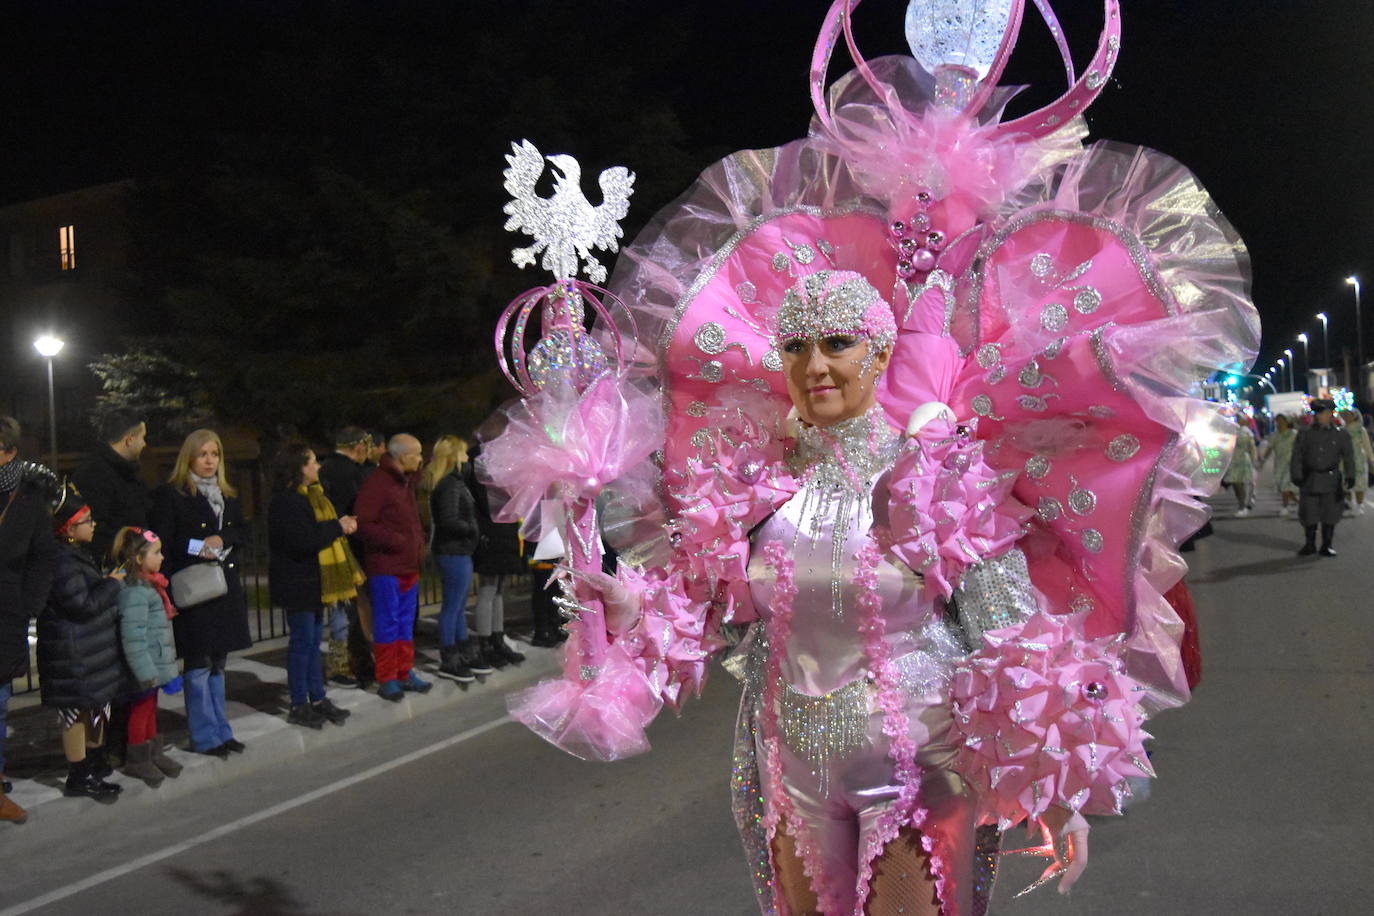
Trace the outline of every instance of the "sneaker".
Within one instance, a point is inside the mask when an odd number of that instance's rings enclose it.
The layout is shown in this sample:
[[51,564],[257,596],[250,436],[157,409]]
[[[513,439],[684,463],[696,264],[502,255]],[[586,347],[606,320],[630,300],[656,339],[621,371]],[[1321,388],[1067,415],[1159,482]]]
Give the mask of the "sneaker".
[[486,675],[494,673],[495,667],[486,658],[480,640],[471,638],[460,642],[459,646],[463,662],[474,675]]
[[351,711],[338,707],[327,698],[314,702],[312,705],[315,712],[335,725],[342,725],[351,716]]
[[287,719],[288,723],[318,730],[322,728],[327,720],[316,708],[307,703],[300,703],[291,705]]
[[1250,509],[1247,507],[1239,509],[1236,513],[1234,517],[1238,518],[1242,518],[1250,516]]
[[379,697],[390,702],[400,702],[404,696],[404,692],[399,682],[394,680],[379,683],[378,692]]
[[474,673],[465,663],[460,645],[454,645],[440,648],[441,663],[436,673],[440,676],[451,679],[459,683],[472,683],[475,679]]
[[1337,556],[1337,552],[1329,546],[1322,546],[1318,552],[1322,557],[1333,557]]
[[246,745],[243,743],[233,738],[229,738],[223,745],[229,752],[242,754],[246,749]]
[[358,680],[350,675],[342,674],[337,674],[330,677],[327,681],[332,685],[347,689],[358,689],[360,685]]
[[407,692],[428,693],[432,687],[430,683],[422,679],[413,670],[408,673],[406,678],[397,682],[402,690]]

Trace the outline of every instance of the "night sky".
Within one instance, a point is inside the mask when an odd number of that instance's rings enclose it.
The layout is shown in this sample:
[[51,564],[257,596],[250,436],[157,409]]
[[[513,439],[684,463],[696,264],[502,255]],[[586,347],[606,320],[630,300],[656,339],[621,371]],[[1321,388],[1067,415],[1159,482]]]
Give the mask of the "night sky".
[[[145,178],[208,154],[219,134],[323,133],[357,160],[380,147],[446,141],[429,168],[487,175],[499,187],[502,149],[521,136],[584,158],[587,170],[622,162],[643,175],[643,166],[597,146],[598,124],[586,112],[616,120],[641,97],[670,105],[685,133],[684,145],[699,169],[732,149],[775,146],[804,134],[810,112],[805,79],[811,46],[829,0],[526,3],[521,0],[206,0],[137,3],[5,0],[0,21],[0,205],[126,177]],[[1143,144],[1169,153],[1196,171],[1251,248],[1257,304],[1266,329],[1261,371],[1303,330],[1314,340],[1313,363],[1321,363],[1319,310],[1332,315],[1332,346],[1354,334],[1353,297],[1343,277],[1360,272],[1374,292],[1374,195],[1369,178],[1372,125],[1374,4],[1349,0],[1124,0],[1124,44],[1114,80],[1088,114],[1094,137]],[[1062,91],[1063,77],[1042,24],[1028,2],[1021,46],[1004,81],[1035,84],[1013,113]],[[869,56],[901,50],[901,2],[870,0],[857,12],[859,41]],[[1091,0],[1060,0],[1058,6],[1081,62],[1090,54],[1102,5]],[[534,90],[550,109],[582,112],[577,122],[542,114],[539,124],[475,113]],[[379,46],[412,57],[414,73],[404,83],[371,78],[370,61]],[[454,212],[453,223],[502,230],[500,212]],[[336,66],[295,67],[321,56]],[[635,198],[638,208],[667,202]]]

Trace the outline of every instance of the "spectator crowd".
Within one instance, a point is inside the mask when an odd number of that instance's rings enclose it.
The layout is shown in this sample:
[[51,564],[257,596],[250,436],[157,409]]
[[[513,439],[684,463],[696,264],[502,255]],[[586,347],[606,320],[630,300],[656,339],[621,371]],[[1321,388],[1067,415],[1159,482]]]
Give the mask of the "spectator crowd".
[[[150,490],[139,463],[148,433],[143,417],[116,409],[101,419],[98,444],[67,481],[19,455],[20,427],[12,418],[0,417],[0,812],[0,821],[25,822],[4,773],[7,710],[14,680],[30,672],[29,621],[37,619],[37,672],[42,704],[56,713],[67,770],[63,793],[108,803],[117,799],[122,787],[109,779],[117,769],[154,787],[182,772],[157,733],[158,692],[183,696],[192,751],[222,758],[245,751],[225,712],[225,669],[228,655],[252,645],[241,562],[251,532],[217,432],[199,428],[185,437],[168,480]],[[389,702],[432,689],[416,669],[414,637],[422,569],[431,554],[442,584],[437,675],[465,684],[526,658],[505,639],[503,597],[512,575],[529,572],[516,525],[492,522],[485,489],[475,478],[468,443],[456,434],[439,438],[426,465],[422,441],[403,432],[386,439],[354,425],[337,431],[333,452],[321,457],[305,444],[288,444],[274,460],[267,517],[268,587],[272,604],[283,611],[287,627],[288,723],[310,729],[344,725],[350,713],[330,700],[328,689],[372,689]],[[564,637],[549,599],[540,594],[535,603],[535,646],[556,646]],[[475,576],[478,594],[471,631],[465,613]],[[541,563],[535,575],[546,580],[550,569]]]

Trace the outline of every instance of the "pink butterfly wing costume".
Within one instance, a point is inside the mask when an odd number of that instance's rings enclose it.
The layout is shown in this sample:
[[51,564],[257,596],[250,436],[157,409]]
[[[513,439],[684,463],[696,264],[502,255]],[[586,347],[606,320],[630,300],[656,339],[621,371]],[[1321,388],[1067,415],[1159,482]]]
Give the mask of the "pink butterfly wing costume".
[[[622,539],[622,579],[642,595],[643,616],[609,640],[600,665],[512,696],[512,715],[579,757],[612,760],[648,749],[642,730],[665,703],[675,707],[703,684],[711,654],[730,647],[726,664],[744,683],[732,781],[736,815],[764,913],[786,912],[775,890],[769,842],[780,828],[792,833],[825,913],[862,913],[874,859],[904,826],[920,831],[946,914],[985,910],[998,831],[1058,804],[1088,814],[1119,812],[1130,778],[1153,775],[1142,748],[1142,719],[1188,698],[1177,646],[1182,626],[1162,595],[1185,571],[1175,546],[1207,517],[1198,497],[1211,491],[1235,432],[1213,406],[1189,396],[1195,382],[1220,366],[1250,359],[1258,339],[1244,248],[1190,172],[1158,152],[1100,143],[1083,149],[1079,120],[1050,131],[999,132],[995,113],[979,119],[932,102],[930,80],[910,59],[882,58],[839,80],[809,137],[773,150],[739,152],[714,165],[625,250],[608,287],[634,311],[640,339],[622,386],[659,390],[665,422],[658,504],[606,492],[608,540]],[[776,341],[777,308],[787,290],[818,271],[855,271],[892,305],[898,340],[873,413],[788,439],[787,398]],[[912,437],[900,433],[912,412],[933,401],[948,406]],[[1116,54],[1109,27],[1098,56]]]

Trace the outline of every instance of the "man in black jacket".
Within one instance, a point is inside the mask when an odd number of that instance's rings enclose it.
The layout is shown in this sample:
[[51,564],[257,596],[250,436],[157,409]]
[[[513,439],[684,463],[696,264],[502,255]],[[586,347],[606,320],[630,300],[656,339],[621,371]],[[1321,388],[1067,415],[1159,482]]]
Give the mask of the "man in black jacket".
[[97,522],[90,549],[99,563],[107,559],[117,531],[126,526],[146,527],[150,503],[150,491],[142,477],[139,460],[146,443],[146,425],[142,417],[130,410],[116,409],[104,415],[99,424],[100,443],[73,473],[72,480]]
[[[11,693],[11,680],[25,675],[29,670],[28,623],[44,608],[53,581],[56,549],[48,506],[47,488],[56,483],[53,474],[45,468],[18,460],[20,425],[10,417],[0,417],[0,780],[3,780],[7,704]],[[0,821],[23,823],[27,813],[8,798],[8,781],[0,785]]]
[[1301,557],[1317,553],[1316,540],[1317,525],[1321,526],[1322,540],[1320,554],[1329,558],[1337,555],[1332,546],[1334,529],[1341,517],[1343,509],[1343,482],[1347,488],[1353,485],[1355,466],[1352,441],[1346,431],[1336,428],[1333,423],[1335,403],[1328,399],[1315,399],[1310,403],[1316,417],[1313,425],[1299,433],[1293,448],[1290,469],[1291,480],[1299,487],[1299,519],[1305,530],[1305,544],[1298,552]]

